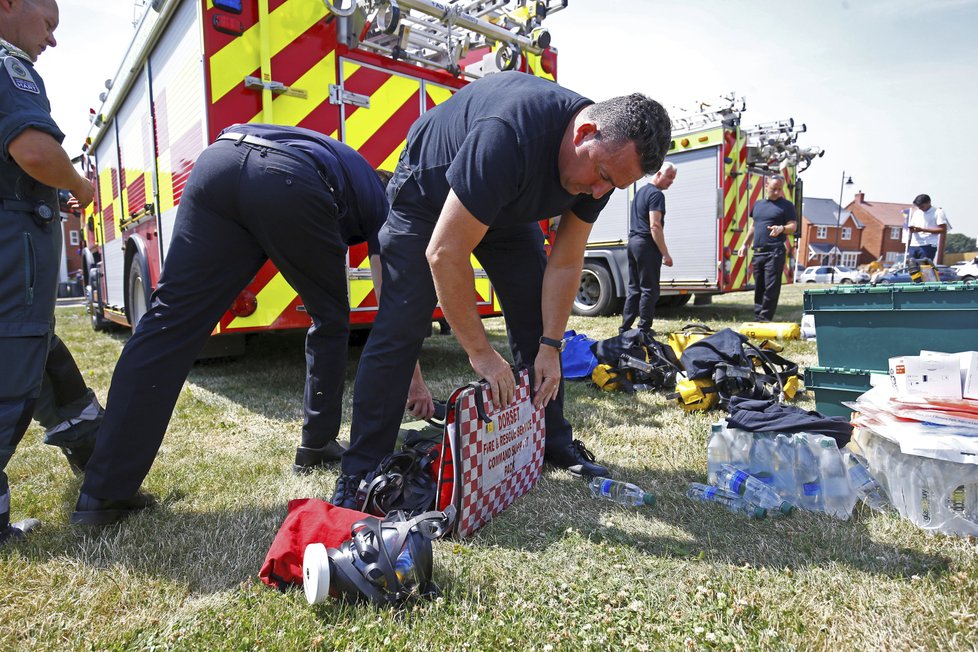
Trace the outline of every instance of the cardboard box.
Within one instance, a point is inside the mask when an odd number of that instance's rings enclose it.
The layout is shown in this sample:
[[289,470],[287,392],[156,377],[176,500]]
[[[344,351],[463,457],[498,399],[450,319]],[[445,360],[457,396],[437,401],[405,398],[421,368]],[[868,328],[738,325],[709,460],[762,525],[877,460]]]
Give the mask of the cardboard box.
[[962,392],[960,376],[960,365],[956,357],[942,356],[927,358],[920,356],[902,356],[889,359],[889,373],[892,385],[897,395],[924,395],[937,398],[962,398]]
[[978,400],[978,352],[974,351],[968,351],[956,353],[948,353],[929,351],[920,351],[921,357],[932,359],[943,356],[951,357],[958,361],[960,368],[960,374],[962,389],[962,397],[965,398]]

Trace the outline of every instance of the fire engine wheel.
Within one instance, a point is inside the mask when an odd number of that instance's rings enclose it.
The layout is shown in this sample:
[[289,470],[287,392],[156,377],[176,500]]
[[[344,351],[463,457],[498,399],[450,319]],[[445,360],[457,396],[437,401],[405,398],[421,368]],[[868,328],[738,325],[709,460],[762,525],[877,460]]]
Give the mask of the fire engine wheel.
[[85,287],[86,301],[86,307],[90,315],[91,325],[94,331],[99,332],[107,330],[112,323],[104,318],[104,310],[100,296],[100,272],[96,269],[91,269],[89,275],[89,284]]
[[584,316],[606,316],[612,314],[614,305],[614,287],[610,273],[602,264],[588,261],[583,267],[579,287],[574,301],[573,310],[574,314]]
[[128,309],[132,331],[134,332],[140,319],[144,316],[147,311],[148,302],[146,280],[144,280],[142,259],[138,255],[133,258],[131,263],[129,276]]
[[686,305],[692,297],[692,295],[687,293],[678,295],[660,296],[656,304],[657,308],[672,309],[679,308]]

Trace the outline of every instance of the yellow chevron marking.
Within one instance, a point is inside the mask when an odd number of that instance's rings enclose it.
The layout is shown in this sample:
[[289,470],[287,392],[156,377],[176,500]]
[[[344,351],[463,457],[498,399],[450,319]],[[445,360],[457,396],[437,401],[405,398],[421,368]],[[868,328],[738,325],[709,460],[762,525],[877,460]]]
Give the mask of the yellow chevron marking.
[[[331,52],[314,65],[301,77],[295,82],[295,87],[306,90],[308,94],[307,98],[303,98],[284,95],[276,97],[273,101],[273,111],[276,124],[295,126],[308,116],[311,112],[324,102],[328,101],[329,90],[328,85],[336,83],[335,72],[335,52]],[[264,116],[264,111],[260,111],[248,122],[270,122]]]
[[475,281],[475,290],[478,295],[480,303],[488,303],[490,300],[490,281],[486,278],[477,278]]
[[357,280],[351,280],[349,285],[350,303],[351,307],[355,308],[360,306],[373,289],[373,282],[368,280],[359,279]]
[[[420,84],[418,80],[393,75],[372,95],[370,109],[360,108],[345,120],[345,143],[355,149],[359,148],[407,102],[412,99],[411,96],[420,90]],[[344,65],[344,76],[347,69]]]
[[[257,23],[210,58],[211,88],[211,101],[215,102],[243,81],[244,77],[260,67],[260,27]],[[305,0],[290,0],[269,14],[269,37],[270,55],[272,58],[327,14],[324,4]]]
[[379,167],[381,169],[391,171],[395,169],[401,152],[406,145],[406,139],[404,139],[393,151],[390,155]]
[[258,307],[255,313],[247,317],[237,317],[228,325],[227,329],[267,326],[274,322],[297,296],[297,292],[290,286],[281,273],[277,273],[257,295],[257,301]]
[[117,198],[112,201],[113,211],[115,218],[113,221],[113,231],[116,238],[121,238],[120,222],[124,217],[122,210],[122,203],[120,198]]
[[172,172],[168,172],[161,169],[159,173],[159,191],[160,213],[165,212],[175,207],[175,201],[173,189],[173,176]]
[[431,84],[425,84],[425,91],[426,93],[436,105],[440,104],[451,97],[454,93],[451,89]]
[[343,79],[344,83],[351,78],[353,74],[361,68],[361,66],[348,60],[343,62],[343,67],[342,71]]

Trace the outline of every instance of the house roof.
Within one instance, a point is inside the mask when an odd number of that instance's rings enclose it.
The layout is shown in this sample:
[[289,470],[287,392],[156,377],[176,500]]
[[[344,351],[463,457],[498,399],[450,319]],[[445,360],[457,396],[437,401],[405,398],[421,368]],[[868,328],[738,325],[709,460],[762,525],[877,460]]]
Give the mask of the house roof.
[[[837,222],[840,218],[840,208],[838,203],[831,199],[818,198],[812,197],[804,197],[803,202],[802,213],[804,218],[811,224],[822,226],[836,226]],[[843,210],[841,216],[841,222],[844,223],[851,215],[857,228],[861,229],[863,226],[859,220],[847,210]]]
[[851,210],[863,210],[877,221],[887,226],[904,226],[906,218],[903,212],[911,207],[907,204],[903,203],[875,202],[869,202],[864,200],[862,203],[851,202],[847,208]]

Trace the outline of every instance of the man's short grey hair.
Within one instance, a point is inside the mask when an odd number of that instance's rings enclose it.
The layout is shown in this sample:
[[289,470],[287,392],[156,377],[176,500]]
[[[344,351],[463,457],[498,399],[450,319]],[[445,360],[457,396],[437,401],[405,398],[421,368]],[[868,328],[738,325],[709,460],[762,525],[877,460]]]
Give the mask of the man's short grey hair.
[[588,109],[588,117],[597,122],[599,138],[614,145],[629,140],[635,145],[643,172],[650,174],[661,168],[671,140],[671,121],[665,108],[654,100],[640,93],[628,94],[591,105]]
[[669,161],[665,161],[662,165],[658,171],[659,174],[665,174],[671,171],[677,171],[676,165]]
[[781,175],[775,174],[773,175],[769,175],[766,180],[766,183],[768,183],[776,181],[784,183],[786,179]]

